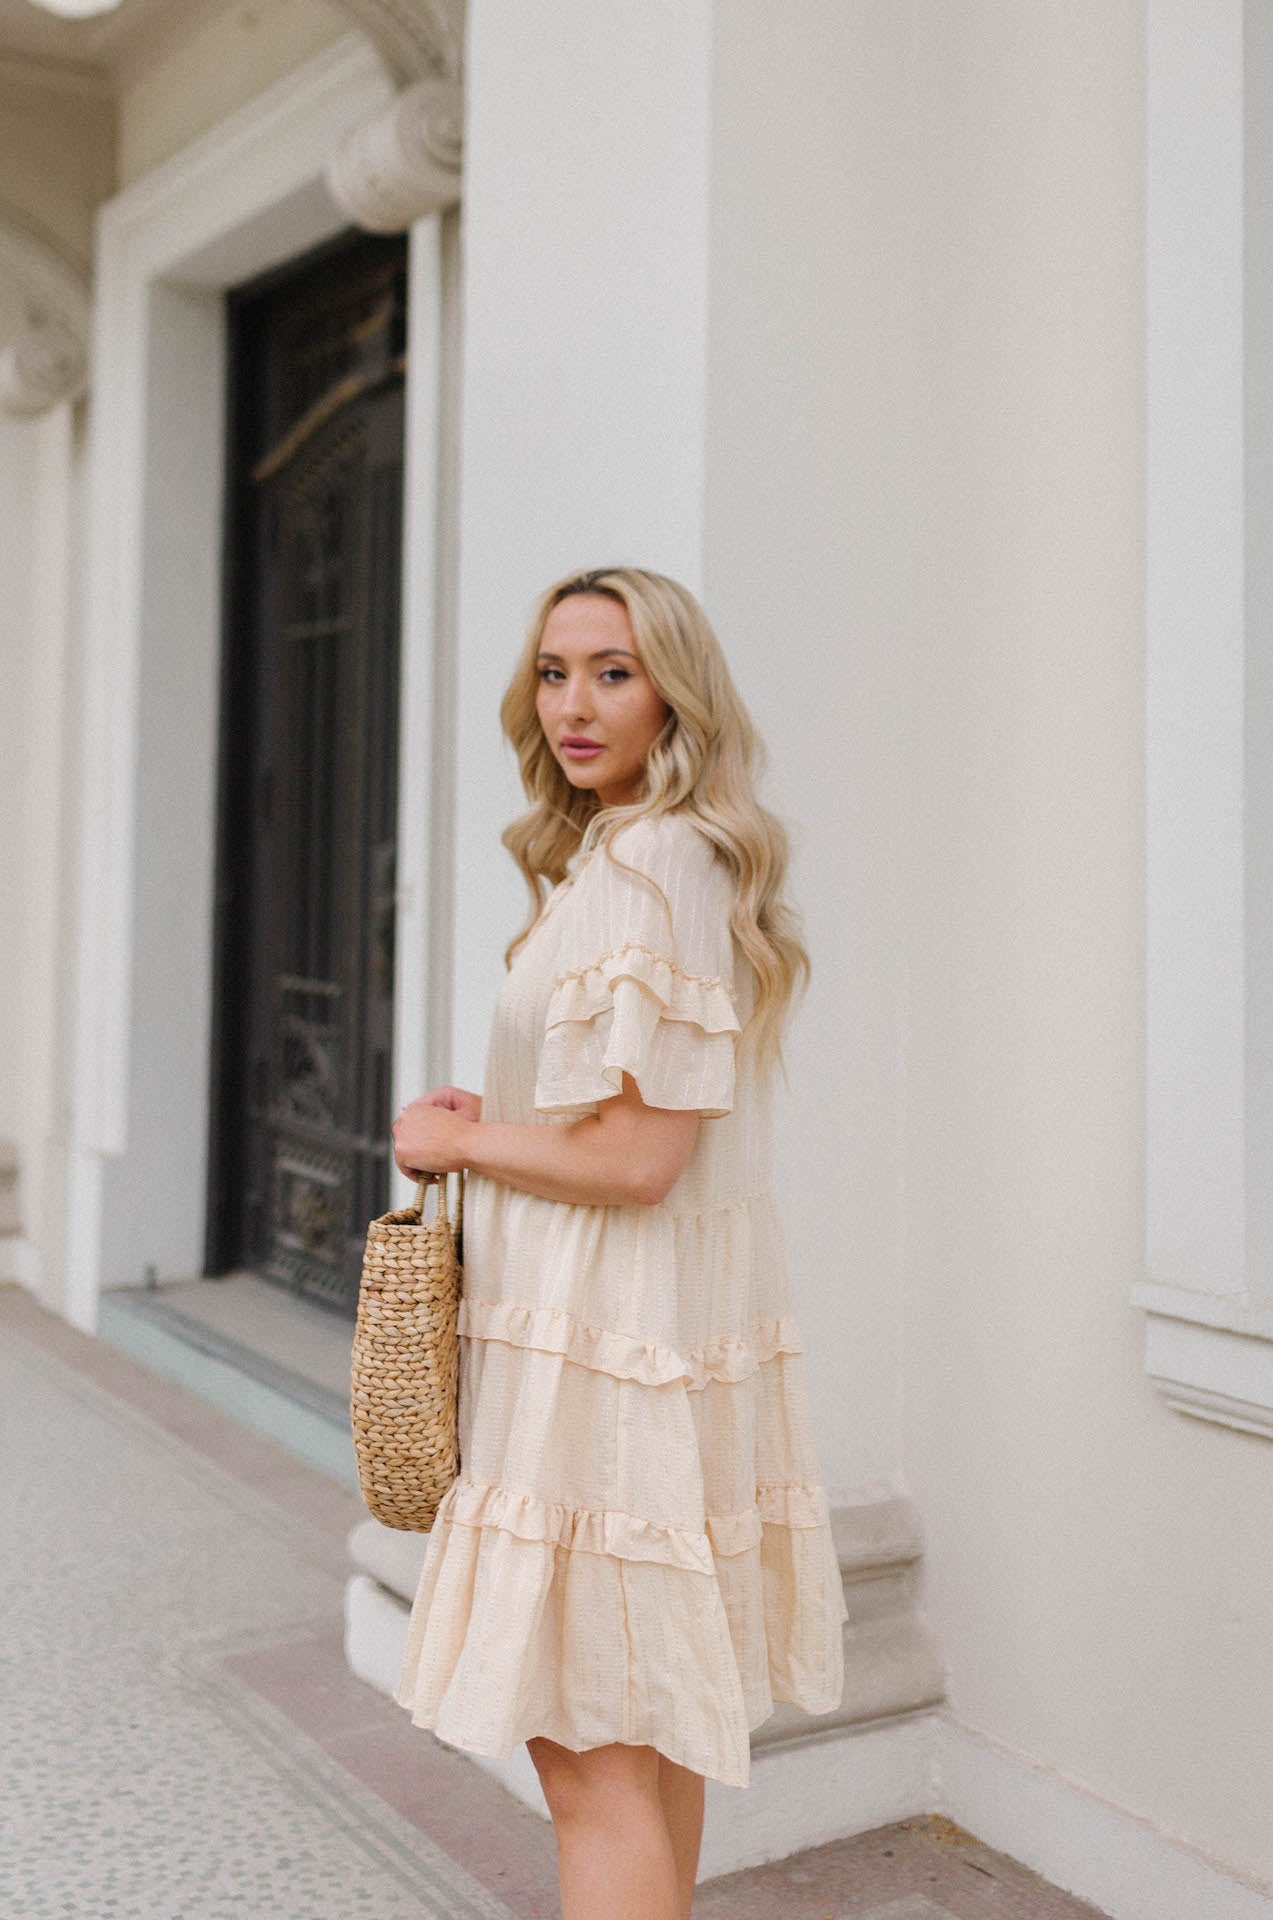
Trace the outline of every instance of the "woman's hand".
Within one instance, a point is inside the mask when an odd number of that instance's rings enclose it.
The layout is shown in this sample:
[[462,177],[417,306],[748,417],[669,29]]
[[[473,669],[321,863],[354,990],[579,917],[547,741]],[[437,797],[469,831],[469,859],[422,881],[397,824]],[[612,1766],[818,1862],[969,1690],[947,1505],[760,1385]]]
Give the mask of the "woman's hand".
[[467,1165],[467,1143],[471,1140],[473,1127],[480,1119],[480,1096],[445,1086],[417,1099],[402,1110],[391,1127],[395,1161],[401,1173],[413,1179],[462,1170]]
[[449,1085],[445,1085],[429,1091],[414,1103],[440,1106],[460,1114],[470,1120],[476,1121],[481,1119],[482,1097],[475,1093]]

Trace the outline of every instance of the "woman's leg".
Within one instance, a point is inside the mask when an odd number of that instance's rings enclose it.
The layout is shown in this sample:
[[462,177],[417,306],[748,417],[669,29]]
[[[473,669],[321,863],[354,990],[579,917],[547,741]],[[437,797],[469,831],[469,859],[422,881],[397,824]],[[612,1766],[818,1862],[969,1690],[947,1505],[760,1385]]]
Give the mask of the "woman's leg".
[[681,1901],[680,1920],[689,1920],[700,1853],[703,1824],[705,1783],[703,1776],[673,1762],[660,1753],[659,1758],[659,1792],[676,1862],[678,1885]]
[[683,1920],[686,1913],[679,1882],[678,1863],[660,1789],[660,1757],[654,1748],[615,1744],[575,1753],[541,1737],[526,1742],[546,1797],[557,1837],[563,1920]]

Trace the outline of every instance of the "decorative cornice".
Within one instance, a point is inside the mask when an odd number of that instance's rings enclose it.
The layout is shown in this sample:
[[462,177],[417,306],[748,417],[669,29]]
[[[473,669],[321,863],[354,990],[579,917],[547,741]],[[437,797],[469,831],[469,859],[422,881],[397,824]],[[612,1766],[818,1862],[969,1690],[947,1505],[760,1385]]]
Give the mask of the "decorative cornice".
[[340,207],[354,222],[371,232],[390,233],[405,231],[417,218],[454,204],[461,196],[462,170],[463,93],[459,75],[435,74],[413,82],[381,114],[351,135],[327,164],[327,186]]
[[90,284],[87,266],[71,256],[56,240],[11,208],[0,203],[0,271],[13,279],[22,295],[27,316],[18,334],[0,354],[0,412],[30,418],[83,393],[87,382],[90,317]]
[[464,33],[464,0],[339,0],[342,9],[368,36],[399,83],[407,84],[430,76],[458,79],[462,68]]
[[[381,114],[351,135],[328,163],[327,178],[332,196],[350,219],[372,232],[401,232],[422,216],[454,204],[461,197],[463,0],[340,0],[345,12],[355,21],[405,89]],[[18,212],[0,203],[0,272],[9,275],[22,297],[26,318],[18,334],[0,352],[0,412],[29,418],[81,394],[87,385],[91,298],[88,263],[72,258],[58,242]],[[77,86],[89,87],[89,71],[76,74]]]

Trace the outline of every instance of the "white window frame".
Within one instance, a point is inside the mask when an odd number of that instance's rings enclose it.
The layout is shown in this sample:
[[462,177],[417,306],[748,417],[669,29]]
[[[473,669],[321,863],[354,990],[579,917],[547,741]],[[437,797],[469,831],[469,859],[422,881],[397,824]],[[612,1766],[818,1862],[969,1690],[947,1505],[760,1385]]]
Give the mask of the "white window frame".
[[1186,1413],[1273,1438],[1273,703],[1273,228],[1272,30],[1253,0],[1149,0],[1147,56],[1147,992],[1146,1279],[1132,1289],[1132,1302],[1146,1310],[1146,1369],[1172,1406]]

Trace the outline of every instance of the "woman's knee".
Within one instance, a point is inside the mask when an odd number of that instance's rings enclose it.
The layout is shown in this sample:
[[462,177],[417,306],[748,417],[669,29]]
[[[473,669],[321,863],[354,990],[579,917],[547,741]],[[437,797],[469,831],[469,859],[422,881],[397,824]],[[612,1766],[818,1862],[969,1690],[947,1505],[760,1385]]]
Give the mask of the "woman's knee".
[[554,1823],[605,1825],[630,1820],[643,1801],[658,1805],[658,1756],[653,1749],[617,1746],[574,1752],[541,1737],[526,1742]]

